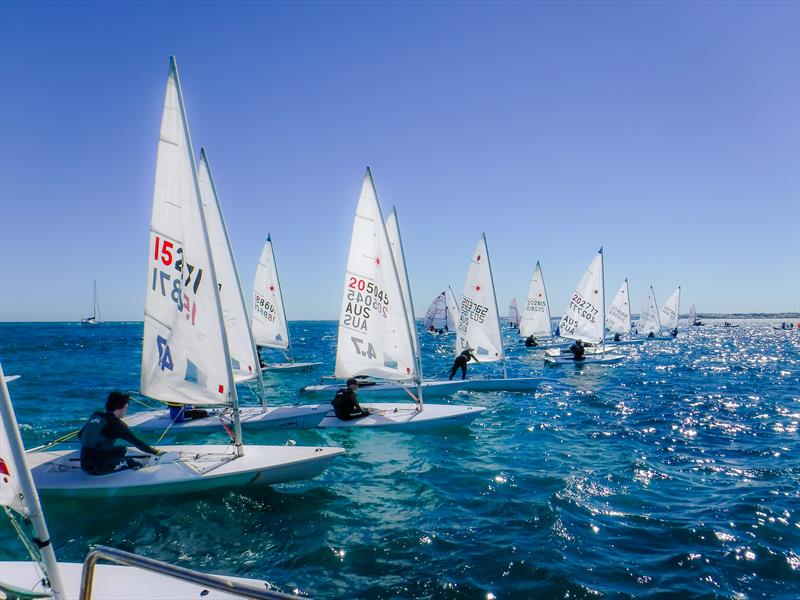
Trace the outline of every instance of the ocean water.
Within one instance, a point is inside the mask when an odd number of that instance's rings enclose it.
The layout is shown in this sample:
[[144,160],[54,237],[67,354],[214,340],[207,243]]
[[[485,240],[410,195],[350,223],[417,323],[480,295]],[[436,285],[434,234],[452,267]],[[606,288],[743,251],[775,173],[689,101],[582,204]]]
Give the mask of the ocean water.
[[[378,431],[303,431],[245,434],[245,443],[341,445],[348,450],[320,478],[271,488],[179,497],[94,501],[43,501],[58,558],[80,562],[91,545],[105,544],[193,568],[268,580],[278,589],[319,598],[799,598],[800,589],[800,332],[772,330],[775,320],[753,319],[732,330],[714,325],[682,330],[677,340],[625,347],[621,365],[544,368],[540,354],[524,348],[508,329],[509,375],[540,373],[554,379],[532,394],[492,393],[456,395],[448,401],[489,406],[471,426],[434,433],[397,433]],[[80,426],[111,389],[138,389],[142,323],[118,323],[89,328],[75,324],[0,324],[0,359],[6,374],[23,376],[8,386],[28,448]],[[293,322],[290,327],[297,359],[324,361],[318,372],[266,377],[272,404],[295,403],[299,387],[332,372],[336,338],[334,322]],[[422,336],[425,373],[442,375],[451,365],[454,336]],[[9,525],[0,522],[0,560],[26,558]],[[471,377],[500,372],[496,365],[470,365]],[[222,428],[212,441],[225,442]]]

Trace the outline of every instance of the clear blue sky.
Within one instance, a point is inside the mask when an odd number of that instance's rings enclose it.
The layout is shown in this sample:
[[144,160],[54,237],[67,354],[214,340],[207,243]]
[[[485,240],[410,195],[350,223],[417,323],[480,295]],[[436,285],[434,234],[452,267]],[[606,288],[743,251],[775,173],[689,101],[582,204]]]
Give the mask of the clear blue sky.
[[605,246],[607,302],[627,276],[636,312],[653,283],[660,303],[681,283],[684,314],[692,302],[703,312],[800,310],[800,6],[799,2],[316,3],[0,2],[0,320],[75,320],[91,311],[91,280],[96,277],[105,319],[142,320],[146,281],[146,256],[157,138],[170,53],[177,56],[195,149],[207,147],[245,293],[249,292],[263,240],[272,232],[289,318],[337,318],[353,215],[365,167],[370,164],[385,212],[397,205],[417,315],[447,283],[460,293],[472,251],[482,231],[486,232],[502,314],[512,296],[524,297],[535,261],[541,261],[554,313],[560,312],[597,247]]

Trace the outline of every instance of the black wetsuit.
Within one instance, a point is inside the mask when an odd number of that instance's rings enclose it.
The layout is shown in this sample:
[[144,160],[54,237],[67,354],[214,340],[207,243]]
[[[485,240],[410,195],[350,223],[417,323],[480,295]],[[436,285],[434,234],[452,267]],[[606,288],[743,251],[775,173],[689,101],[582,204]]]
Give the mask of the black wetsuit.
[[119,439],[123,440],[145,453],[156,455],[158,451],[136,437],[122,420],[116,417],[113,413],[96,411],[89,419],[82,429],[78,436],[81,441],[81,453],[80,460],[82,469],[92,475],[103,475],[119,469],[138,467],[134,461],[125,461],[126,448],[122,446],[115,446],[114,442]]
[[536,336],[530,335],[525,341],[525,346],[528,347],[534,347],[538,345],[538,343],[535,337]]
[[579,361],[584,360],[584,353],[585,353],[583,345],[577,343],[573,343],[569,348],[570,352],[572,352],[574,360]]
[[462,374],[461,380],[466,380],[467,364],[471,358],[477,362],[477,358],[468,350],[465,350],[455,358],[449,377],[450,380],[452,380],[457,370],[461,368]]
[[348,388],[338,390],[335,397],[332,402],[336,417],[342,420],[354,420],[368,415],[369,411],[361,407],[357,400],[355,392]]

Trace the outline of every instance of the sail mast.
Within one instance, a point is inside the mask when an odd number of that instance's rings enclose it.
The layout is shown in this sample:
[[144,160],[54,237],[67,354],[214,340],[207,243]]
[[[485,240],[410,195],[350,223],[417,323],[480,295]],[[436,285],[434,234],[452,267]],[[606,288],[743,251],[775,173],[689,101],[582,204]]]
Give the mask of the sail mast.
[[[211,258],[213,256],[209,242],[207,225],[203,208],[198,176],[184,102],[175,57],[170,56],[170,69],[175,78],[178,102],[184,131],[195,190],[195,197],[200,220],[205,235],[203,237],[207,255]],[[216,293],[214,302],[217,314],[217,322],[221,339],[226,368],[227,382],[233,416],[234,430],[234,443],[236,448],[237,456],[244,456],[237,394],[230,362],[230,352],[226,333],[224,327],[224,318],[218,292]],[[218,290],[218,283],[213,258],[211,259],[208,266],[212,289]]]
[[0,364],[0,406],[1,424],[7,439],[16,475],[19,479],[19,484],[22,494],[22,501],[28,513],[27,517],[31,522],[36,536],[34,540],[38,548],[42,561],[42,566],[50,587],[56,600],[63,600],[65,596],[65,589],[62,583],[53,547],[30,470],[27,464],[23,445],[19,435],[18,425],[15,417],[3,371]]
[[492,295],[495,307],[496,322],[498,337],[500,344],[500,349],[503,368],[503,377],[507,379],[507,364],[499,321],[499,312],[497,304],[496,293],[494,285],[493,276],[488,248],[484,232],[482,235],[484,246],[486,250],[486,259],[489,266],[489,276],[492,289]]

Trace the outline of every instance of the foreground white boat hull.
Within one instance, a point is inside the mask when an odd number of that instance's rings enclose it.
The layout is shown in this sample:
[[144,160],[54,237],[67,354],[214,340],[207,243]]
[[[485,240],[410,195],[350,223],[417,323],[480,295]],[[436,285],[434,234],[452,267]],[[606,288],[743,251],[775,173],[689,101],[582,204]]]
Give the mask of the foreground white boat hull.
[[[185,600],[191,598],[201,598],[209,600],[241,598],[241,596],[225,593],[136,568],[113,565],[99,564],[95,566],[92,590],[92,597],[107,600],[130,600],[133,596],[138,600]],[[34,562],[9,561],[0,563],[0,571],[3,583],[33,593],[42,593],[41,577]],[[79,599],[83,564],[58,562],[58,568],[64,588],[65,598],[69,600]],[[258,580],[233,577],[225,578],[265,589],[268,584]]]
[[309,372],[314,370],[318,365],[323,364],[320,362],[289,362],[285,363],[276,363],[268,364],[262,368],[262,372]]
[[461,425],[467,424],[477,417],[486,408],[481,406],[448,405],[436,404],[425,404],[423,411],[418,411],[415,404],[408,402],[404,403],[360,403],[362,407],[370,411],[369,416],[349,421],[343,421],[337,418],[331,409],[317,426],[321,428],[360,428],[364,427],[397,428],[405,430],[430,428]]
[[[447,396],[460,391],[534,391],[540,382],[547,380],[539,377],[478,379],[456,380],[428,380],[422,382],[423,398]],[[373,385],[366,385],[358,388],[358,398],[392,398],[409,399],[409,392],[416,394],[416,386],[412,384],[377,383]],[[324,394],[331,397],[345,385],[339,383],[308,386],[301,389],[302,394]]]
[[244,456],[236,458],[233,446],[213,445],[191,446],[161,446],[167,453],[159,457],[149,457],[133,449],[129,449],[129,457],[147,461],[147,466],[136,470],[130,469],[97,476],[88,475],[80,468],[79,451],[56,451],[29,453],[27,457],[37,489],[43,495],[74,497],[115,497],[190,493],[229,488],[258,487],[311,478],[320,474],[336,456],[344,453],[344,449],[333,447],[273,446],[246,446]]
[[583,360],[577,361],[571,356],[558,356],[554,357],[548,356],[544,359],[545,364],[550,366],[571,365],[580,366],[590,364],[616,364],[623,360],[624,356],[616,354],[594,355],[586,356]]

